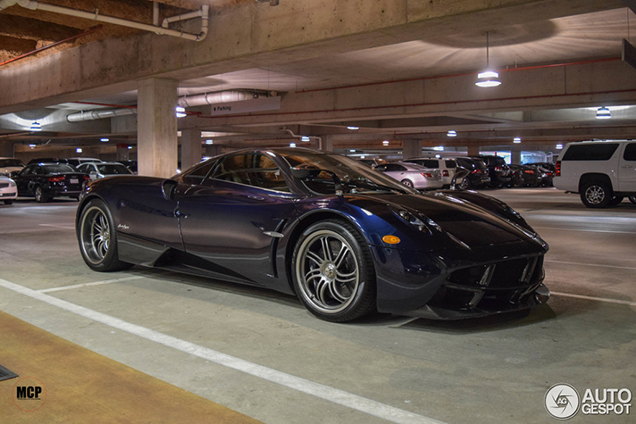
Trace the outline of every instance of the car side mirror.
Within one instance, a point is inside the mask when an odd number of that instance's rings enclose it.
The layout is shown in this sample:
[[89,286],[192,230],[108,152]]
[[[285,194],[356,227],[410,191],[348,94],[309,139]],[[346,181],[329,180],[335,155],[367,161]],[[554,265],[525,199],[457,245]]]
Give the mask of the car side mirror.
[[172,180],[167,179],[169,180],[164,180],[161,185],[163,196],[166,200],[172,200],[174,197],[174,193],[179,182]]
[[297,167],[290,167],[291,172],[294,177],[302,180],[311,179],[316,177],[320,174],[321,170],[319,168],[312,166],[301,166]]
[[318,168],[314,166],[301,166],[297,167],[291,167],[290,169],[293,176],[302,180],[312,179],[318,176],[321,172],[325,172],[329,174],[332,178],[334,182],[335,194],[340,197],[344,196],[343,195],[343,191],[341,181],[339,177],[335,173],[331,171]]

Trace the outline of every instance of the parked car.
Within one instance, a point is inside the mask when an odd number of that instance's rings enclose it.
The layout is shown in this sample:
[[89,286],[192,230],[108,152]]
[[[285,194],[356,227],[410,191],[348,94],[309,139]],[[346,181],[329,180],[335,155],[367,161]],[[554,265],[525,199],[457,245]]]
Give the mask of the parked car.
[[511,180],[511,172],[503,157],[486,155],[476,156],[475,158],[483,160],[487,167],[490,179],[490,186],[495,188],[507,186]]
[[447,319],[466,319],[509,311],[527,309],[547,299],[549,293],[543,284],[543,257],[549,247],[518,214],[503,202],[471,191],[440,191],[424,195],[350,158],[332,153],[297,148],[234,151],[202,162],[169,179],[133,176],[95,180],[77,208],[76,231],[82,258],[90,269],[103,272],[125,269],[135,264],[191,273],[263,287],[298,296],[309,311],[320,318],[335,322],[351,321],[374,311]]
[[406,186],[417,189],[438,189],[443,187],[443,183],[438,170],[423,167],[419,165],[405,162],[395,162],[376,166],[375,169],[384,173],[390,177],[396,179]]
[[116,162],[85,162],[76,167],[80,171],[89,174],[91,180],[94,180],[111,176],[126,175],[132,175],[133,173],[123,164]]
[[90,163],[102,162],[102,160],[95,158],[80,157],[77,157],[73,158],[69,158],[67,159],[67,163],[77,167],[82,164],[92,162]]
[[511,172],[511,179],[508,185],[512,187],[519,187],[523,186],[530,187],[538,187],[541,182],[541,173],[536,167],[529,165],[522,165],[513,164],[509,165]]
[[68,196],[78,199],[81,193],[83,182],[90,180],[89,174],[78,172],[73,166],[66,164],[58,164],[52,163],[46,164],[34,163],[27,166],[16,175],[15,179],[18,189],[19,196],[34,196],[37,202],[42,203],[51,200],[55,197],[62,196]]
[[10,176],[11,172],[18,171],[22,169],[25,165],[22,161],[16,158],[2,157],[0,160],[0,176]]
[[636,141],[621,140],[608,142],[594,141],[568,143],[559,155],[555,168],[554,184],[558,189],[580,194],[581,200],[586,207],[593,208],[599,208],[617,205],[626,197],[636,196]]
[[454,159],[458,165],[465,169],[469,172],[466,178],[464,178],[460,184],[460,189],[478,189],[490,185],[490,179],[487,167],[485,163],[481,159],[477,159],[468,157],[455,157]]
[[69,163],[68,159],[64,158],[52,157],[43,157],[41,158],[35,158],[30,160],[27,164],[27,165],[34,164],[67,164]]
[[118,163],[121,163],[129,169],[133,174],[137,174],[138,170],[138,161],[128,160],[126,161],[118,161]]
[[16,184],[13,180],[8,177],[4,176],[0,176],[0,199],[7,205],[11,205],[17,197],[17,188]]
[[553,181],[555,170],[555,165],[551,163],[545,162],[540,162],[537,163],[530,164],[537,167],[541,173],[541,185],[545,187],[553,186]]
[[[455,174],[457,164],[455,160],[450,158],[422,157],[420,158],[407,159],[404,162],[417,164],[426,168],[438,170],[441,176],[444,187],[449,187]],[[456,183],[461,184],[461,181]]]
[[358,161],[374,168],[378,165],[382,164],[386,164],[388,162],[384,159],[378,158],[369,158],[365,159],[358,159]]

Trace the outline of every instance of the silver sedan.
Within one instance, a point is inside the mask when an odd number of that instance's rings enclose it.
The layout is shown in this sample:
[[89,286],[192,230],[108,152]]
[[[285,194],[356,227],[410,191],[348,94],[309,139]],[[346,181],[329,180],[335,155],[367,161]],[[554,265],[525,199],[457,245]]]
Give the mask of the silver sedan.
[[401,162],[393,162],[376,166],[376,170],[380,171],[393,178],[405,185],[417,189],[437,189],[443,187],[443,182],[440,174],[438,170],[423,167],[416,164]]
[[7,177],[0,175],[0,200],[3,200],[6,205],[11,205],[17,197],[17,190],[16,183],[11,179]]

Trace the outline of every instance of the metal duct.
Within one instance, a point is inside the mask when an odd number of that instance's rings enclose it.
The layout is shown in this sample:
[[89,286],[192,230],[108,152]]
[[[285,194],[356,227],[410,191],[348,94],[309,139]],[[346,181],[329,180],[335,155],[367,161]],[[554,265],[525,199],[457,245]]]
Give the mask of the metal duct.
[[168,35],[195,41],[201,41],[205,39],[208,33],[209,9],[209,5],[202,5],[201,10],[196,12],[190,13],[191,17],[201,17],[201,31],[198,35],[142,23],[105,15],[100,15],[98,9],[94,12],[87,12],[60,6],[47,4],[33,0],[0,0],[0,10],[16,5],[32,10],[41,10],[71,16],[108,23],[152,32],[162,35]]
[[71,123],[78,122],[102,119],[111,118],[122,116],[137,115],[137,108],[118,108],[116,109],[101,109],[85,111],[82,111],[70,114],[66,116],[66,120]]
[[228,91],[216,92],[181,97],[178,101],[178,105],[185,108],[190,107],[215,104],[249,100],[259,98],[259,94],[243,90],[232,90]]

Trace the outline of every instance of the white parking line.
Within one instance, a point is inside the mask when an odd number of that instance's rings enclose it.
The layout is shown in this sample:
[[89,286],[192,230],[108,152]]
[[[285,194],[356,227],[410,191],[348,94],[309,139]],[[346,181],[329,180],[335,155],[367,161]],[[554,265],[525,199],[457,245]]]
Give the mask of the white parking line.
[[608,303],[621,304],[631,306],[636,306],[636,302],[632,301],[628,301],[613,299],[596,297],[566,293],[556,292],[551,292],[552,295],[582,299],[603,302]]
[[399,424],[444,424],[443,422],[394,407],[353,394],[260,365],[235,357],[125,321],[45,294],[2,279],[0,279],[0,286],[29,297],[49,304],[84,317],[163,345],[245,373],[343,406]]
[[599,267],[619,269],[634,270],[636,270],[636,267],[629,267],[609,265],[599,264],[584,263],[572,262],[563,261],[549,260],[544,260],[544,262],[549,263],[554,263],[571,265],[582,266]]
[[127,281],[144,278],[145,277],[139,276],[132,276],[118,279],[101,281],[74,285],[57,287],[53,288],[37,290],[37,292],[42,293],[46,293],[58,291],[68,290],[85,287],[101,285]]
[[564,231],[587,232],[605,233],[622,234],[636,234],[636,232],[622,231],[601,230],[579,229],[564,228],[550,227],[545,227],[533,226],[534,229],[541,230],[549,230]]
[[65,229],[74,230],[75,228],[75,226],[74,225],[62,224],[39,224],[39,226],[49,227]]

